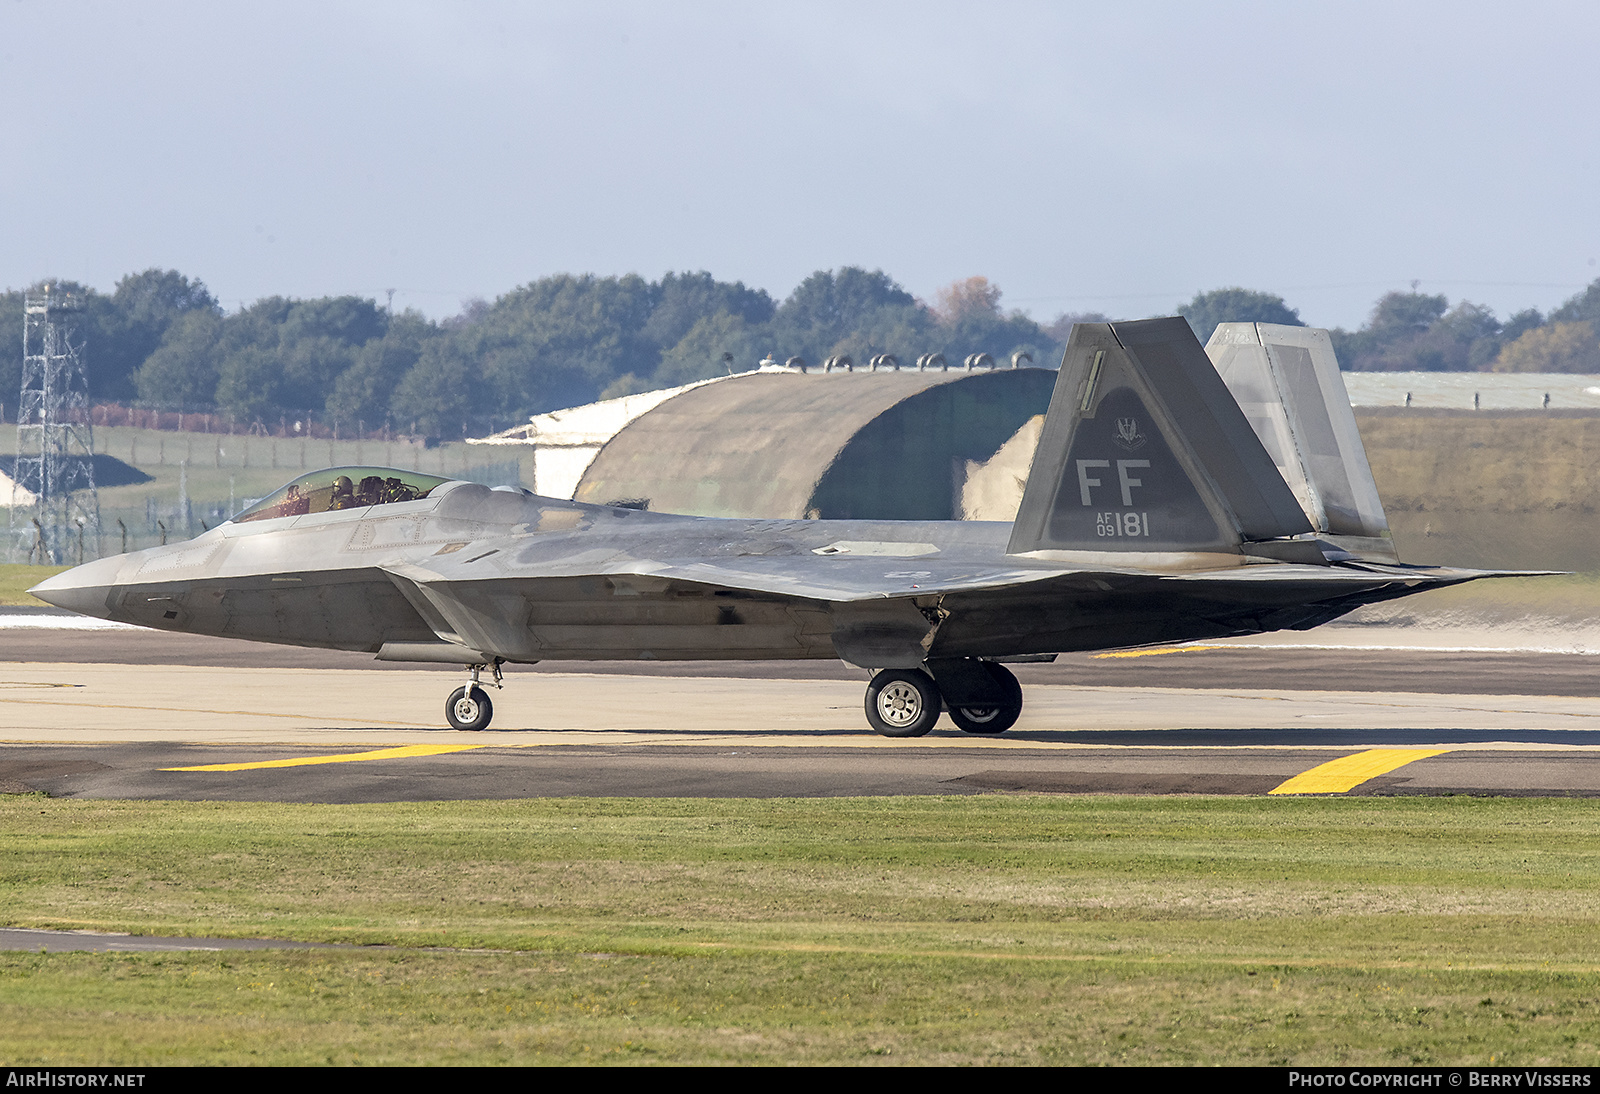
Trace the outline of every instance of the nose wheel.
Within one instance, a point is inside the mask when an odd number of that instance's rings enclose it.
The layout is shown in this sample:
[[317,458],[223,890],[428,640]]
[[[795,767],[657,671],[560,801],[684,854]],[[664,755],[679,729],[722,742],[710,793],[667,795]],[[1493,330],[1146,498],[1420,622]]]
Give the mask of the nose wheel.
[[446,717],[452,728],[462,731],[480,731],[486,729],[492,719],[493,707],[487,694],[480,686],[470,685],[456,689],[447,700],[445,708]]
[[452,728],[459,731],[481,731],[487,728],[493,717],[493,705],[488,695],[480,685],[480,673],[486,667],[491,667],[493,675],[492,687],[502,687],[502,672],[497,661],[492,666],[478,665],[471,666],[471,683],[453,691],[445,703],[446,719]]

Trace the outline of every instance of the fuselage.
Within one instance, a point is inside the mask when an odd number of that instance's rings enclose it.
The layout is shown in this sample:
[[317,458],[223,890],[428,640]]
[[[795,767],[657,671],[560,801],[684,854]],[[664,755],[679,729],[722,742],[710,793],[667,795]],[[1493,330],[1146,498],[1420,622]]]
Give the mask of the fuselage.
[[[877,667],[914,658],[1000,658],[1234,635],[1323,622],[1365,602],[1409,591],[1390,574],[1351,584],[1276,582],[1179,584],[1136,569],[1064,567],[1062,561],[1006,556],[1009,523],[718,519],[658,514],[537,497],[520,490],[449,481],[422,499],[229,522],[188,541],[88,563],[39,585],[36,596],[85,614],[165,630],[378,654],[412,661],[841,658]],[[1001,588],[984,579],[999,568],[1014,578]]]

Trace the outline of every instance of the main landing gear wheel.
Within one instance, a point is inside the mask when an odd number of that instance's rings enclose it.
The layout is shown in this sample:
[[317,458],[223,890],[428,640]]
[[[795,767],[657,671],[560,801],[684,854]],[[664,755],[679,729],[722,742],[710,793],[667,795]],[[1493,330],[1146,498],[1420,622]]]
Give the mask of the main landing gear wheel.
[[937,686],[929,674],[919,669],[891,669],[881,671],[874,676],[866,692],[865,711],[869,723],[877,733],[891,737],[918,737],[930,732],[941,713],[942,701]]
[[980,662],[992,681],[992,688],[985,689],[978,702],[962,706],[951,706],[949,712],[952,722],[964,732],[981,735],[997,735],[1012,727],[1019,718],[1022,706],[1022,694],[1020,685],[1013,674],[1002,665],[992,662]]
[[480,731],[486,729],[492,719],[493,709],[491,701],[483,689],[474,684],[459,688],[449,696],[445,709],[447,720],[454,729],[464,731]]

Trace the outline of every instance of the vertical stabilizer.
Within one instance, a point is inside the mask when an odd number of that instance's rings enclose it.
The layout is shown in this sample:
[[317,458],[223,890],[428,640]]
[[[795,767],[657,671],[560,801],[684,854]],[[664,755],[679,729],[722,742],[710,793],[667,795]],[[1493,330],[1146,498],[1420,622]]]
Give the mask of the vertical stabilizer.
[[1351,553],[1393,560],[1392,539],[1328,333],[1320,329],[1269,324],[1229,323],[1218,325],[1205,350],[1315,529]]
[[1311,533],[1305,513],[1184,319],[1174,318],[1110,324],[1077,324],[1073,329],[1007,550],[1011,552],[1074,551],[1184,555],[1244,554],[1243,544]]

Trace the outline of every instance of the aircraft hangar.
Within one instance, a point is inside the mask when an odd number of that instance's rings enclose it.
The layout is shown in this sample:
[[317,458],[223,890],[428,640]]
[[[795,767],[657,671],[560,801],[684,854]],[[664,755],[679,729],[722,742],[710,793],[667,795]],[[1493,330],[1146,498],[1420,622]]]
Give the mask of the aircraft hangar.
[[[468,443],[522,446],[523,484],[546,496],[646,504],[650,509],[703,515],[790,518],[820,516],[1011,521],[1015,517],[1055,373],[1045,369],[812,372],[770,368],[543,414],[523,426]],[[1590,533],[1593,513],[1600,509],[1600,476],[1590,454],[1600,450],[1600,376],[1531,374],[1343,373],[1401,557],[1420,557],[1457,566],[1591,571],[1600,566],[1600,543]]]
[[817,371],[770,367],[673,389],[560,411],[477,443],[535,445],[536,493],[692,515],[784,518],[945,520],[984,517],[975,487],[998,451],[1047,410],[1057,372],[1042,368]]

